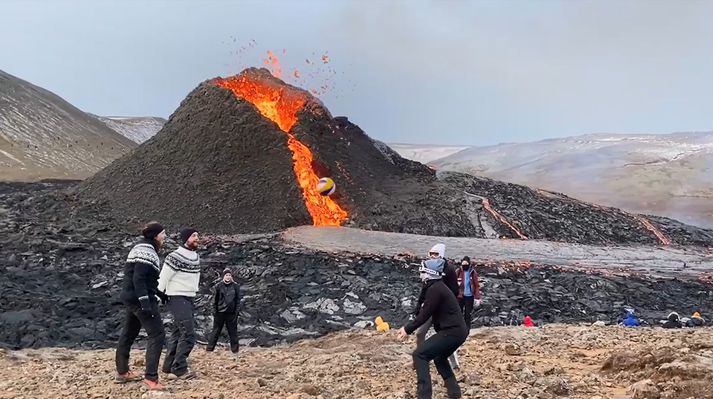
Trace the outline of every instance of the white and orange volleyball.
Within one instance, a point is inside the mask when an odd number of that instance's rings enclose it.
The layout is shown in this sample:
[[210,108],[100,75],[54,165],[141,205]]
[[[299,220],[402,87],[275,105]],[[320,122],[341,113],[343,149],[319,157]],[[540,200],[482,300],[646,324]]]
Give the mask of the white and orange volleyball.
[[334,182],[331,178],[327,177],[322,177],[324,178],[320,178],[316,186],[317,191],[320,195],[325,196],[329,196],[333,194],[336,190],[336,186]]

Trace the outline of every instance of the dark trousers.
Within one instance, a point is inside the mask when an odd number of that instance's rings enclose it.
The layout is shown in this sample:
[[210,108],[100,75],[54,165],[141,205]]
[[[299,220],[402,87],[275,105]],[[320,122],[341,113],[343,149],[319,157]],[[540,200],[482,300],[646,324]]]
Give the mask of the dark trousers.
[[188,371],[188,366],[187,359],[196,343],[196,337],[194,325],[194,305],[192,297],[176,296],[168,296],[167,307],[173,316],[173,322],[170,329],[171,335],[168,343],[167,352],[162,369],[166,373],[172,373],[176,375],[181,375]]
[[149,313],[141,311],[140,307],[136,305],[127,306],[125,319],[117,347],[115,359],[117,372],[123,374],[129,371],[129,366],[130,350],[142,327],[146,330],[148,336],[148,340],[145,352],[145,378],[154,381],[158,381],[158,367],[162,350],[165,342],[165,333],[160,313],[158,308],[158,304],[152,302],[152,309]]
[[468,332],[471,328],[472,317],[472,313],[474,306],[474,296],[464,297],[459,299],[461,311],[463,314],[466,325]]
[[230,313],[226,313],[216,312],[214,318],[213,331],[207,347],[208,352],[214,350],[222,331],[224,325],[226,326],[229,337],[231,351],[236,354],[239,350],[239,346],[237,332],[237,313],[234,312]]
[[438,332],[427,340],[414,351],[413,357],[417,375],[417,399],[430,399],[432,396],[432,388],[430,370],[430,361],[433,360],[437,370],[441,377],[445,380],[455,377],[447,358],[457,350],[464,342],[466,337],[459,333],[454,335],[442,332]]
[[[432,318],[430,318],[416,330],[416,337],[417,349],[423,345],[426,340],[426,336],[433,323]],[[449,360],[453,367],[459,368],[457,355],[455,351],[449,356]]]

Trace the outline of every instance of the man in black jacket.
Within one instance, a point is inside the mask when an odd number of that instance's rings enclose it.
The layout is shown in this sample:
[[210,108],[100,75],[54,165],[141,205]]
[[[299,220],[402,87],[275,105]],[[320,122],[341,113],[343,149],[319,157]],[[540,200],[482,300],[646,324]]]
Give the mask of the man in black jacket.
[[231,269],[227,268],[223,270],[223,280],[215,286],[214,297],[214,324],[211,338],[206,349],[210,352],[214,350],[223,328],[224,324],[227,329],[232,353],[237,354],[239,350],[239,346],[237,332],[237,318],[239,299],[239,285],[233,281]]
[[123,286],[120,298],[126,307],[126,314],[124,324],[118,344],[115,357],[117,373],[116,382],[120,383],[139,380],[129,369],[130,350],[142,327],[146,330],[148,337],[145,355],[145,367],[144,384],[151,390],[160,390],[164,388],[158,381],[158,369],[161,352],[165,342],[165,334],[161,317],[158,306],[158,295],[164,296],[157,290],[160,266],[157,252],[163,243],[166,235],[163,227],[158,222],[151,222],[145,226],[142,231],[143,239],[131,249],[126,261],[123,280]]
[[430,319],[432,320],[436,333],[416,349],[413,354],[414,363],[417,375],[417,399],[430,399],[432,395],[432,389],[429,362],[433,360],[439,373],[444,380],[446,386],[449,399],[457,399],[461,397],[461,392],[448,360],[449,356],[466,341],[468,333],[457,299],[453,293],[442,280],[444,273],[444,262],[437,262],[441,259],[429,259],[420,267],[420,276],[424,284],[420,296],[422,300],[422,305],[415,320],[399,330],[399,337],[403,339],[406,335],[410,335]]

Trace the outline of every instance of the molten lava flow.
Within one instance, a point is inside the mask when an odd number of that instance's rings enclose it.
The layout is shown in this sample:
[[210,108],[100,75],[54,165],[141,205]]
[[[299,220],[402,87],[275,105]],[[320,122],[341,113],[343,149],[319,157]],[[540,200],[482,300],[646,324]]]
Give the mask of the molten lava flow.
[[517,228],[507,221],[507,219],[503,216],[491,206],[489,201],[487,198],[483,198],[482,203],[484,208],[497,220],[511,229],[514,233],[520,237],[520,239],[526,240],[529,238],[522,233]]
[[297,112],[302,109],[306,101],[306,97],[297,92],[283,90],[283,88],[276,85],[270,85],[252,78],[246,75],[239,75],[228,79],[217,79],[214,81],[217,86],[229,89],[237,96],[250,102],[260,111],[262,115],[276,123],[280,128],[289,135],[289,131],[297,121]]
[[292,90],[287,90],[283,87],[258,80],[245,75],[239,75],[228,79],[217,79],[213,82],[218,86],[229,89],[237,96],[250,102],[260,111],[262,115],[276,123],[288,136],[288,146],[293,155],[293,167],[298,183],[302,190],[306,206],[313,220],[314,226],[340,226],[347,217],[347,212],[329,197],[320,195],[315,188],[319,178],[312,168],[313,155],[309,148],[289,132],[297,121],[297,114],[305,104],[307,100],[305,94]]
[[665,236],[666,235],[653,225],[650,221],[643,217],[637,216],[633,217],[640,222],[644,228],[655,235],[660,244],[665,246],[672,244],[669,238]]

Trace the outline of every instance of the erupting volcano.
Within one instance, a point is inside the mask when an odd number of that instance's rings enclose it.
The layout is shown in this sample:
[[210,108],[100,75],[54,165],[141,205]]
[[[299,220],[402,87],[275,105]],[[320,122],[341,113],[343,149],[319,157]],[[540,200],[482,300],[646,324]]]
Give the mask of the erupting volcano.
[[303,108],[307,101],[307,94],[294,90],[290,90],[288,86],[276,84],[270,81],[257,79],[252,75],[245,74],[226,79],[218,78],[213,81],[217,86],[229,89],[237,96],[250,102],[259,110],[262,115],[276,123],[282,131],[288,135],[288,146],[292,153],[292,158],[294,162],[294,172],[303,194],[306,206],[316,226],[340,226],[347,217],[347,213],[333,200],[329,197],[320,195],[315,188],[320,177],[315,172],[312,167],[313,161],[313,155],[309,148],[297,139],[290,131],[298,119],[297,114]]
[[[442,236],[499,237],[517,239],[542,239],[593,244],[634,243],[654,245],[667,242],[660,237],[668,237],[673,244],[710,242],[713,238],[672,221],[646,217],[650,225],[645,225],[636,216],[611,208],[598,207],[563,196],[546,196],[526,187],[455,173],[438,173],[422,164],[404,159],[384,144],[373,140],[345,117],[333,117],[322,103],[306,90],[286,84],[265,69],[250,68],[233,77],[207,79],[189,94],[158,134],[86,181],[77,190],[79,197],[107,210],[115,219],[133,228],[149,219],[159,220],[171,230],[188,224],[204,232],[225,234],[269,232],[300,225],[345,226],[374,230]],[[333,197],[320,196],[315,188],[320,177],[332,177],[338,189]]]

